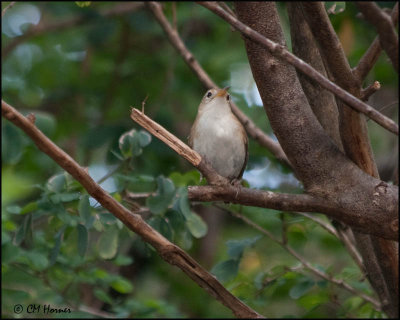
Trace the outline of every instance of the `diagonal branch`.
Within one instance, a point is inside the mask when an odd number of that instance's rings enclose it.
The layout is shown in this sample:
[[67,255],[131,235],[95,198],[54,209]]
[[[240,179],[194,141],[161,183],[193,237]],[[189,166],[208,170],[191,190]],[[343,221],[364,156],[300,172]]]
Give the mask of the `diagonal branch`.
[[381,47],[384,49],[391,61],[396,71],[398,72],[398,53],[399,55],[398,46],[399,44],[397,35],[393,24],[390,17],[380,9],[376,3],[372,2],[356,2],[356,5],[362,13],[367,21],[373,25],[377,30]]
[[398,126],[394,121],[383,115],[370,106],[355,97],[322,75],[308,64],[291,53],[283,46],[270,40],[226,12],[216,4],[212,2],[198,2],[202,5],[212,11],[233,26],[247,37],[266,48],[271,52],[271,54],[283,60],[292,65],[297,69],[312,79],[318,82],[323,87],[333,93],[351,107],[356,110],[366,115],[386,129],[398,135]]
[[[202,84],[207,88],[217,88],[217,86],[201,66],[199,63],[185,45],[178,33],[177,30],[172,27],[165,16],[159,3],[155,2],[148,2],[147,4],[155,17],[166,34],[170,42],[199,79]],[[232,110],[239,120],[244,126],[248,134],[261,145],[272,152],[273,155],[279,160],[290,166],[290,163],[280,145],[267,135],[259,128],[255,125],[253,121],[249,118],[232,102],[231,104]]]
[[2,100],[2,115],[7,119],[23,130],[34,142],[40,150],[49,156],[78,181],[88,192],[93,197],[105,208],[111,212],[131,230],[141,236],[143,240],[153,246],[161,257],[171,265],[175,265],[187,274],[190,278],[211,295],[231,310],[237,317],[244,318],[260,318],[261,316],[230,293],[214,276],[209,273],[183,250],[169,241],[146,223],[140,216],[131,212],[118,202],[98,185],[90,176],[86,170],[42,133],[35,125],[33,121],[25,117],[12,107]]
[[5,7],[2,11],[2,18],[3,18],[8,9],[12,8],[15,4],[17,2],[13,1]]
[[[380,42],[379,36],[377,36],[372,43],[366,52],[361,58],[357,66],[353,69],[353,73],[355,77],[358,81],[361,84],[367,75],[375,64],[381,52],[382,48]],[[399,3],[397,2],[392,10],[391,16],[391,20],[394,26],[398,23],[399,7]]]

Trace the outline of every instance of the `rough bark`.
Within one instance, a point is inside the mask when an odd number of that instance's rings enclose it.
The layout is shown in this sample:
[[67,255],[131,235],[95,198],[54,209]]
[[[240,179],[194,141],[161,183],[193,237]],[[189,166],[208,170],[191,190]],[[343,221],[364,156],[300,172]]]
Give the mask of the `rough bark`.
[[[275,134],[306,189],[309,193],[321,195],[337,203],[339,207],[345,206],[349,211],[357,207],[365,212],[376,205],[374,194],[386,194],[387,190],[386,184],[374,178],[355,166],[333,143],[316,119],[306,98],[293,68],[272,56],[267,50],[249,39],[245,38],[246,48],[253,74],[263,100],[266,111]],[[235,3],[236,11],[240,20],[247,25],[273,41],[285,46],[285,42],[274,3],[247,3]],[[393,228],[397,229],[397,206],[398,196],[393,193],[391,198],[392,204],[383,204],[381,214],[386,215],[390,210],[394,210]],[[349,70],[345,68],[341,79],[348,87],[357,88]],[[335,56],[330,57],[341,67],[346,63],[345,56]],[[361,135],[365,135],[361,122],[357,127]],[[391,266],[395,265],[392,258],[388,260]],[[369,152],[368,147],[364,147],[365,153]],[[395,193],[397,188],[390,186]],[[373,167],[373,162],[368,164]]]

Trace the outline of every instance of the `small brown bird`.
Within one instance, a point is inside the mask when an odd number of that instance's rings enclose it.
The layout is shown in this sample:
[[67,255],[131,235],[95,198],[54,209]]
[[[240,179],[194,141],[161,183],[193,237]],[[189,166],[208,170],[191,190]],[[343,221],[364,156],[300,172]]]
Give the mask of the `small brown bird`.
[[248,160],[248,140],[246,132],[242,125],[231,110],[230,101],[230,97],[227,91],[229,87],[222,89],[211,89],[206,92],[198,108],[198,112],[190,133],[189,140],[189,145],[210,163],[215,170],[222,176],[227,178],[232,182],[241,179]]

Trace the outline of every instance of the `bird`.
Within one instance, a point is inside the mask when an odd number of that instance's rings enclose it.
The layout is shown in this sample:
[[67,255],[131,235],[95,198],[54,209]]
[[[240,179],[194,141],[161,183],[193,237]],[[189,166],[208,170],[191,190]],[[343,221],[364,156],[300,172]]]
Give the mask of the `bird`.
[[191,129],[189,137],[189,146],[207,160],[218,174],[228,179],[231,184],[237,184],[241,179],[248,160],[248,138],[245,130],[243,126],[231,110],[230,97],[228,93],[229,86],[222,89],[213,88],[208,90],[203,97],[198,108],[197,115]]

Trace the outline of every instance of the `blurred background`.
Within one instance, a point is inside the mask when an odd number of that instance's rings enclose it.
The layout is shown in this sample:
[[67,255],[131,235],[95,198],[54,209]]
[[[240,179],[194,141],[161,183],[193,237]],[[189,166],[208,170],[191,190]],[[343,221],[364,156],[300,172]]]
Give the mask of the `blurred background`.
[[[241,213],[280,239],[284,228],[290,246],[316,268],[345,281],[367,294],[373,294],[369,285],[339,240],[317,223],[301,215],[265,209],[227,205],[222,209],[209,204],[193,204],[191,209],[187,207],[186,185],[203,184],[197,171],[161,142],[145,132],[130,119],[130,107],[140,108],[146,98],[145,113],[185,142],[206,89],[171,45],[150,11],[140,2],[18,2],[2,17],[2,99],[24,114],[34,113],[38,127],[82,166],[87,167],[91,176],[116,198],[133,210],[138,209],[147,221],[169,239],[183,248],[201,264],[213,272],[232,293],[266,317],[383,317],[370,303],[312,274],[295,258],[270,238],[228,212]],[[2,118],[2,316],[13,317],[14,304],[49,304],[55,307],[72,307],[71,317],[115,316],[124,317],[232,317],[231,312],[208,295],[178,269],[167,264],[150,248],[85,193],[82,187],[39,150],[21,130]],[[171,25],[176,18],[177,30],[188,48],[213,80],[221,87],[229,85],[232,99],[264,132],[273,135],[249,67],[241,36],[218,17],[195,3],[166,3],[162,5]],[[249,146],[250,157],[244,177],[249,187],[289,193],[302,193],[302,187],[289,168],[278,162],[269,151],[250,139]],[[342,43],[351,67],[355,66],[376,36],[375,29],[357,15],[357,10],[351,2],[337,2],[335,13],[329,16]],[[380,81],[381,89],[370,98],[369,103],[394,120],[398,118],[398,76],[383,52],[364,85]],[[370,137],[382,179],[391,182],[398,159],[398,138],[368,120]],[[291,45],[285,3],[277,3],[289,50]],[[381,7],[393,8],[394,2],[378,2]],[[322,215],[314,215],[328,224],[328,219]]]

